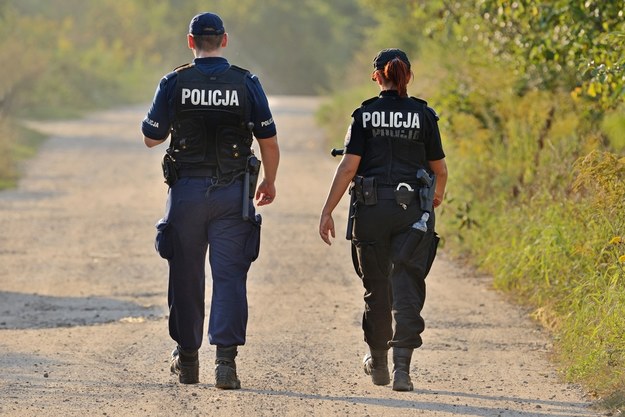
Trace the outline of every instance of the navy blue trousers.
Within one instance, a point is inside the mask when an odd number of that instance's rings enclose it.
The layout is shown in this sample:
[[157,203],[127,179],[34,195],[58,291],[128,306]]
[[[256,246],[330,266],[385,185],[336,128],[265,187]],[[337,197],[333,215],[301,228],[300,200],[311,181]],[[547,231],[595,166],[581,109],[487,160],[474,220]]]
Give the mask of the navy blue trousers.
[[[212,282],[208,337],[210,345],[224,346],[245,345],[248,310],[246,290],[247,273],[252,262],[256,257],[260,235],[260,225],[252,221],[243,221],[242,216],[242,181],[237,181],[226,187],[212,188],[207,198],[207,191],[216,179],[204,177],[182,177],[170,188],[165,215],[157,225],[156,247],[161,256],[169,261],[169,282],[168,295],[170,336],[185,350],[198,350],[202,344],[205,313],[205,283],[206,255],[208,250]],[[250,217],[254,220],[254,207],[250,200]]]

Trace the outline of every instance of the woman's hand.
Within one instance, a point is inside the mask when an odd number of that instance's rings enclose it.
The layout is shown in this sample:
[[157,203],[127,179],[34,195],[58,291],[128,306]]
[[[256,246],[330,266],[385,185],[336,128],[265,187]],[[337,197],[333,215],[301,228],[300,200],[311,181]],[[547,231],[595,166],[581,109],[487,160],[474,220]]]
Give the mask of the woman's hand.
[[323,241],[329,245],[331,244],[330,236],[335,239],[335,231],[334,222],[331,213],[326,214],[322,214],[320,220],[319,229],[319,233]]

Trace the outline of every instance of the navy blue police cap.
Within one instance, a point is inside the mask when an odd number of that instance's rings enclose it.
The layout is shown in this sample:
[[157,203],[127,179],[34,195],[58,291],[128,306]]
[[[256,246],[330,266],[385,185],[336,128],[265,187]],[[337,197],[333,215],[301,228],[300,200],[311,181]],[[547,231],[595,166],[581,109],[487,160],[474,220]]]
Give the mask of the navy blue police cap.
[[374,59],[373,62],[374,69],[379,70],[383,70],[386,64],[396,58],[398,58],[405,63],[410,70],[411,65],[406,53],[399,49],[393,48],[388,49],[384,49],[379,52]]
[[189,25],[189,33],[193,35],[221,35],[225,33],[225,30],[222,19],[217,15],[209,12],[205,12],[197,15],[193,17]]

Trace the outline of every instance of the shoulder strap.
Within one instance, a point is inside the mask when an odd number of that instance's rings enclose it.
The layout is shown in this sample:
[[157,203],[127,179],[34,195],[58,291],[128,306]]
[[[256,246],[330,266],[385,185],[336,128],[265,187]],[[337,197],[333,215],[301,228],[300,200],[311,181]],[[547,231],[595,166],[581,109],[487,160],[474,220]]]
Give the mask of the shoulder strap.
[[425,107],[434,117],[437,122],[439,119],[439,117],[436,111],[432,108],[428,106],[426,101],[416,97],[412,97],[410,98],[416,101],[425,106]]
[[426,106],[427,106],[427,102],[426,101],[422,99],[417,97],[411,96],[410,98]]
[[378,99],[379,99],[379,96],[375,96],[366,100],[361,103],[361,106],[353,111],[351,117],[354,117],[357,112],[362,110],[362,108],[372,103]]
[[190,68],[194,67],[195,64],[193,63],[187,63],[174,68],[174,70],[173,71],[178,73]]
[[246,74],[250,74],[250,71],[244,68],[234,65],[230,65],[230,69]]
[[365,106],[370,104],[379,99],[379,96],[375,96],[375,97],[370,98],[366,100],[361,103],[361,106]]

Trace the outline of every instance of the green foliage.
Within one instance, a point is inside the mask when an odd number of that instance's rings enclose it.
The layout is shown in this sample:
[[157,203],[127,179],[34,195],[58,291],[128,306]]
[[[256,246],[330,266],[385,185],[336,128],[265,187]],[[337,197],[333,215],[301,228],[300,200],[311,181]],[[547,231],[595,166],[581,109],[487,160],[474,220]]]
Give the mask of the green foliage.
[[606,135],[609,147],[615,152],[621,154],[625,153],[625,108],[621,107],[620,111],[611,112],[606,114],[601,125],[601,129]]
[[[576,163],[576,177],[573,184],[576,198],[557,205],[548,204],[550,196],[545,196],[545,214],[529,219],[531,225],[525,229],[519,242],[510,251],[499,249],[509,266],[500,272],[507,277],[507,283],[522,283],[520,292],[536,305],[548,306],[559,340],[557,352],[561,361],[567,366],[567,375],[572,379],[585,382],[598,393],[604,395],[622,387],[624,379],[625,349],[623,345],[625,301],[625,220],[622,215],[625,208],[625,158],[606,152],[594,151]],[[521,253],[522,257],[511,257],[513,251]]]
[[[440,95],[451,115],[445,129],[453,140],[447,145],[451,173],[449,191],[453,198],[446,232],[457,236],[457,250],[471,253],[484,269],[494,274],[496,286],[511,292],[536,308],[536,316],[555,331],[559,356],[568,376],[602,395],[620,390],[625,385],[622,373],[625,325],[620,318],[625,308],[622,292],[624,282],[622,248],[607,244],[612,237],[623,236],[623,158],[608,151],[618,149],[618,132],[622,132],[623,112],[618,106],[622,99],[624,82],[619,48],[615,48],[612,25],[622,27],[622,7],[613,8],[614,4],[566,1],[546,2],[516,2],[482,1],[474,5],[456,3],[446,25],[454,30],[434,34],[449,48],[456,44],[466,52],[448,60],[457,71]],[[479,228],[461,228],[460,218],[466,222],[466,207],[471,207],[470,216]],[[604,75],[594,70],[584,73],[578,68],[604,62]],[[479,77],[482,67],[489,76]]]
[[356,0],[306,0],[295,2],[276,0],[268,0],[261,2],[254,0],[239,0],[234,8],[229,0],[222,0],[211,3],[212,9],[220,11],[231,38],[228,54],[232,61],[249,68],[259,76],[265,88],[274,94],[317,94],[331,87],[331,80],[340,76],[344,67],[351,59],[360,41],[372,20],[364,14],[357,5]]
[[0,117],[0,129],[5,137],[9,137],[14,140],[8,141],[0,140],[0,190],[13,187],[19,178],[19,174],[21,162],[33,156],[39,146],[44,141],[44,136],[38,133],[16,124],[11,119],[4,117]]
[[[140,0],[125,2],[114,0],[59,0],[52,2],[33,0],[0,2],[0,58],[7,63],[7,76],[0,80],[0,105],[3,111],[28,117],[71,114],[72,110],[85,110],[120,103],[149,100],[160,77],[176,66],[194,59],[186,43],[188,23],[192,16],[205,10],[207,3],[196,0],[170,0],[166,1]],[[296,3],[273,0],[243,0],[236,2],[222,0],[210,3],[211,9],[223,17],[231,40],[225,54],[234,63],[248,68],[259,75],[267,91],[273,94],[316,94],[331,87],[331,81],[353,57],[357,46],[372,19],[358,7],[357,0],[308,0]],[[10,100],[1,100],[5,96],[10,96],[11,105],[6,104]]]
[[449,39],[450,32],[468,48],[486,48],[486,52],[498,62],[506,63],[517,69],[520,92],[529,89],[565,90],[593,105],[588,109],[591,117],[598,112],[618,106],[625,93],[625,61],[621,53],[625,37],[624,1],[576,0],[524,0],[511,2],[507,0],[480,0],[476,1],[450,4],[444,11],[446,30],[432,28],[432,33]]

